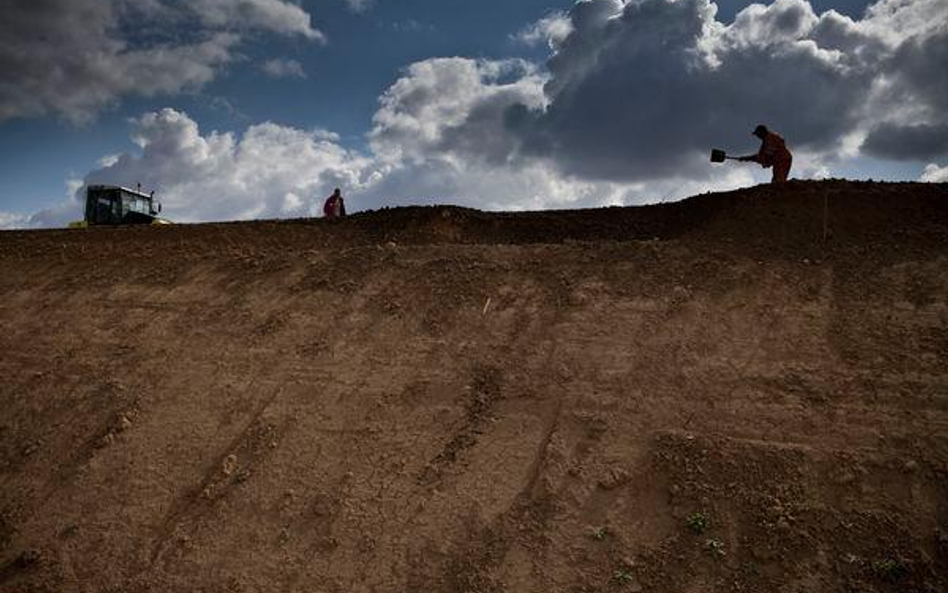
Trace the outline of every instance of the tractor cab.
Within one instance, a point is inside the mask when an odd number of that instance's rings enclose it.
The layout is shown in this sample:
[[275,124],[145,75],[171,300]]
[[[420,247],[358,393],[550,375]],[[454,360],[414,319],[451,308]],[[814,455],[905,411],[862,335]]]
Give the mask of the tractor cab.
[[156,208],[153,198],[153,194],[146,194],[138,190],[134,190],[119,186],[94,185],[87,188],[85,210],[85,222],[89,225],[107,225],[150,224],[160,221],[157,217],[161,209],[160,203]]

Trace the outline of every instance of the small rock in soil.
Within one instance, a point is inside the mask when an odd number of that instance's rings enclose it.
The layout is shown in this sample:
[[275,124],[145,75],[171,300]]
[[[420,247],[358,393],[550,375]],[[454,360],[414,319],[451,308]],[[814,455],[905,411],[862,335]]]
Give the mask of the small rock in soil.
[[222,471],[225,476],[229,476],[233,474],[237,467],[238,460],[236,454],[229,454],[224,460],[223,464]]
[[23,552],[16,558],[15,563],[18,568],[27,568],[35,565],[39,563],[41,559],[41,554],[38,550],[32,549],[28,549]]
[[132,427],[132,423],[128,417],[123,414],[119,419],[117,427],[117,432],[124,432]]

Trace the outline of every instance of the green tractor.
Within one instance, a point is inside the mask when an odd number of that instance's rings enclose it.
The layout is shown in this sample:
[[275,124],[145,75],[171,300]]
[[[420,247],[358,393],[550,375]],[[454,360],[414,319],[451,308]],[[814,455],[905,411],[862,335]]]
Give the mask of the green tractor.
[[161,210],[161,205],[154,202],[153,193],[147,195],[141,191],[118,186],[100,185],[92,185],[87,188],[84,220],[69,225],[74,228],[105,225],[137,225],[150,224],[154,225],[171,224],[167,220],[157,217]]

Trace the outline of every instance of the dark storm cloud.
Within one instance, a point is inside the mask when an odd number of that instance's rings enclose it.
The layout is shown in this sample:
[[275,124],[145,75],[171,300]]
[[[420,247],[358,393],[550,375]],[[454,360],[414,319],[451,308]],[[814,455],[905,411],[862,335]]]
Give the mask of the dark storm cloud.
[[909,34],[894,51],[880,62],[885,81],[881,88],[877,122],[869,122],[870,130],[862,146],[863,151],[873,156],[899,160],[929,160],[948,155],[948,6],[941,6],[942,10],[932,12],[930,20],[912,22]]
[[[794,146],[816,150],[830,146],[858,121],[857,106],[873,76],[868,70],[847,63],[845,57],[822,50],[805,36],[819,20],[805,1],[781,0],[769,8],[755,7],[739,14],[734,24],[726,29],[714,20],[715,8],[706,0],[645,0],[620,6],[613,2],[582,3],[574,13],[574,32],[550,63],[551,80],[547,85],[550,107],[514,125],[514,132],[530,138],[526,151],[553,157],[565,171],[587,177],[617,179],[637,179],[699,174],[707,168],[697,156],[718,145],[734,150],[752,151],[757,147],[750,133],[756,123],[765,122],[788,135]],[[603,8],[616,10],[612,15],[604,14]]]
[[200,87],[214,78],[219,68],[233,59],[233,50],[244,30],[260,30],[321,40],[323,35],[311,27],[309,15],[296,5],[282,0],[197,0],[191,3],[169,0],[5,0],[0,10],[0,120],[51,113],[75,122],[89,121],[103,108],[128,95],[151,96],[176,93]]
[[948,124],[901,126],[897,124],[888,123],[880,126],[871,131],[861,149],[868,154],[878,157],[899,160],[931,160],[948,155]]
[[[846,138],[881,126],[942,125],[948,94],[944,64],[948,62],[948,0],[881,0],[859,21],[831,11],[817,15],[806,0],[779,0],[769,5],[750,5],[728,26],[715,19],[716,7],[708,0],[590,0],[576,3],[565,16],[569,21],[567,36],[550,41],[555,51],[548,61],[542,100],[519,105],[514,94],[492,94],[467,109],[468,118],[442,130],[432,148],[490,161],[510,163],[522,159],[552,160],[563,173],[589,179],[624,181],[707,175],[706,153],[713,145],[737,152],[754,152],[758,143],[749,133],[757,123],[764,123],[785,135],[792,148],[814,154],[834,154]],[[892,135],[879,133],[873,139],[872,150],[886,150],[879,144]]]
[[[948,22],[944,22],[944,26],[939,30],[926,34],[914,36],[901,45],[889,64],[888,70],[893,73],[898,89],[908,95],[912,95],[934,111],[943,114],[948,110]],[[948,13],[940,16],[944,19],[948,19]]]

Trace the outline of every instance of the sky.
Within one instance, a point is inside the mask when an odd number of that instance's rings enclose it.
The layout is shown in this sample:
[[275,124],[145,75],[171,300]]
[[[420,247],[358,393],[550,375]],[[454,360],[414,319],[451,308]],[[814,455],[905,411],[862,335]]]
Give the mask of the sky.
[[162,201],[164,217],[180,222],[314,216],[335,186],[343,189],[349,212],[395,205],[447,203],[492,210],[571,208],[652,203],[765,182],[770,173],[753,163],[709,164],[710,148],[753,154],[760,143],[749,133],[761,122],[784,136],[795,157],[791,177],[948,181],[948,0],[781,0],[760,4],[737,0],[226,0],[2,0],[0,18],[0,228],[53,228],[81,218],[86,186],[94,184],[140,185]]

